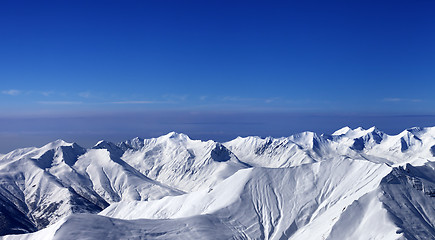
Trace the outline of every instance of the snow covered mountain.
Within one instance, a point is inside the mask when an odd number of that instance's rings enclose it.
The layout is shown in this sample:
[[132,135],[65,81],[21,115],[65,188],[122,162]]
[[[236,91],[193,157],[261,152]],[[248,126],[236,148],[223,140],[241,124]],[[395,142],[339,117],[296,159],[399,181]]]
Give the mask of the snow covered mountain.
[[324,134],[320,135],[310,132],[306,132],[283,138],[273,138],[269,137],[264,139],[256,137],[237,138],[223,144],[243,161],[253,166],[266,167],[288,167],[320,161],[328,159],[333,159],[339,156],[355,159],[362,158],[372,162],[385,163],[392,165],[396,164],[413,163],[422,163],[435,156],[435,127],[422,129],[418,128],[412,128],[404,131],[397,135],[391,136],[384,133],[373,127],[366,130],[361,128],[352,129],[345,127],[329,135]]
[[91,149],[87,150],[74,143],[67,143],[61,140],[57,140],[40,148],[19,149],[4,155],[0,161],[0,214],[1,220],[0,232],[4,234],[29,232],[43,228],[73,213],[97,213],[113,202],[123,200],[143,200],[160,198],[164,196],[181,194],[181,192],[154,181],[141,174],[121,160],[111,158],[110,153],[104,149]]
[[59,140],[39,148],[19,149],[0,157],[0,230],[2,235],[40,231],[18,235],[6,235],[3,239],[257,239],[435,239],[435,128],[412,128],[392,136],[384,133],[374,127],[369,129],[344,127],[330,135],[306,132],[282,138],[239,137],[226,143],[192,140],[186,135],[173,132],[157,138],[147,139],[137,138],[116,144],[100,140],[92,149],[84,149],[76,144]]
[[136,139],[118,144],[120,147],[127,146],[127,150],[122,157],[122,159],[148,177],[183,191],[189,192],[195,190],[212,187],[224,179],[230,176],[239,170],[250,166],[240,161],[235,155],[219,142],[209,141],[192,140],[186,135],[172,132],[158,138],[147,139],[140,142]]

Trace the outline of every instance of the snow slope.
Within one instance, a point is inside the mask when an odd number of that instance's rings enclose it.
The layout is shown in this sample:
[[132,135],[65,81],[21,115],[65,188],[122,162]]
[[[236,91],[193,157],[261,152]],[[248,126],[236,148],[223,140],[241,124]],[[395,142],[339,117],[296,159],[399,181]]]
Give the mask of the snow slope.
[[211,239],[231,239],[234,235],[230,228],[222,224],[217,224],[219,221],[212,216],[205,215],[187,219],[176,219],[154,220],[143,219],[137,220],[129,220],[115,219],[92,214],[76,214],[62,219],[59,223],[37,232],[25,235],[11,235],[3,237],[4,240],[39,240],[44,239],[67,240],[72,239],[76,240],[101,239],[109,240],[130,239]]
[[149,179],[123,162],[111,159],[108,151],[103,149],[95,149],[87,150],[74,143],[67,143],[61,140],[57,140],[40,148],[19,149],[4,156],[0,161],[0,212],[0,233],[6,234],[11,233],[30,232],[47,226],[54,223],[63,217],[75,213],[97,213],[113,202],[123,199],[136,200],[156,199],[168,195],[176,195],[182,193]]
[[308,163],[313,163],[321,159],[319,141],[324,141],[314,133],[309,132],[305,132],[286,138],[274,138],[268,137],[264,139],[257,137],[249,137],[243,138],[239,137],[224,144],[227,148],[233,152],[240,160],[253,166],[277,168],[284,167],[290,167]]
[[139,143],[140,139],[134,139],[131,141],[120,144],[120,147],[127,146],[127,150],[122,157],[123,160],[145,175],[150,178],[186,192],[212,187],[224,179],[230,176],[239,170],[248,167],[248,165],[239,161],[237,157],[222,144],[212,141],[191,140],[187,135],[172,132],[158,138],[146,139]]
[[253,166],[278,168],[276,167],[289,167],[334,158],[338,156],[357,159],[362,158],[372,162],[385,163],[392,165],[402,165],[406,163],[412,163],[415,165],[420,165],[434,158],[435,154],[435,127],[427,128],[412,128],[404,131],[397,135],[390,136],[373,127],[366,130],[361,128],[352,129],[345,127],[335,132],[331,135],[324,134],[320,135],[310,132],[306,132],[283,138],[273,138],[269,137],[264,139],[257,137],[247,137],[243,138],[239,137],[223,144],[241,160]]
[[[212,141],[192,140],[184,134],[172,133],[154,139],[143,139],[137,138],[117,144],[101,141],[92,149],[85,150],[74,144],[55,142],[40,148],[19,149],[0,158],[0,170],[4,183],[0,189],[0,203],[13,208],[0,208],[8,227],[3,228],[8,233],[30,232],[42,227],[37,225],[29,212],[48,221],[48,227],[30,234],[4,236],[3,239],[254,239],[435,239],[435,128],[410,128],[394,136],[387,135],[374,127],[369,129],[351,129],[346,127],[329,135],[306,132],[283,138],[240,137],[222,144]],[[29,201],[35,194],[28,194],[32,186],[25,182],[32,178],[31,171],[37,175],[33,179],[44,179],[36,184],[39,193],[44,193],[35,206],[52,204],[53,199],[62,199],[52,210],[29,211]],[[8,186],[19,180],[10,176],[23,175],[24,182],[17,189],[9,191]],[[78,200],[65,203],[62,196],[88,200],[79,204]],[[50,179],[61,183],[69,192],[60,187],[57,191]],[[90,214],[102,210],[99,214]]]
[[240,235],[250,238],[273,239],[288,238],[307,225],[320,219],[330,224],[323,234],[328,234],[328,230],[333,226],[342,213],[342,209],[347,207],[365,194],[377,188],[382,178],[390,172],[391,168],[384,164],[376,164],[366,161],[354,161],[347,159],[337,159],[333,161],[326,161],[290,168],[275,169],[257,168],[239,171],[209,192],[204,190],[180,196],[168,197],[156,201],[140,202],[121,202],[113,204],[99,214],[122,219],[157,219],[195,217],[199,215],[208,214],[216,216],[222,223],[227,225],[226,220],[231,219],[231,225]]

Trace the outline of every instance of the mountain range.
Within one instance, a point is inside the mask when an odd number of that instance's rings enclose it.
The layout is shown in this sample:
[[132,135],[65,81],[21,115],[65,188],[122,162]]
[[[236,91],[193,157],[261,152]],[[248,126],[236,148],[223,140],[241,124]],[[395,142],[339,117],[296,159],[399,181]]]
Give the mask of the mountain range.
[[88,150],[76,144],[58,140],[39,148],[34,147],[19,149],[0,156],[0,231],[1,239],[268,239],[435,239],[435,127],[407,129],[396,135],[389,135],[374,127],[367,129],[345,127],[329,135],[305,132],[282,138],[239,137],[227,142],[193,140],[184,134],[172,132],[160,137],[148,139],[136,138],[118,143],[101,141]]

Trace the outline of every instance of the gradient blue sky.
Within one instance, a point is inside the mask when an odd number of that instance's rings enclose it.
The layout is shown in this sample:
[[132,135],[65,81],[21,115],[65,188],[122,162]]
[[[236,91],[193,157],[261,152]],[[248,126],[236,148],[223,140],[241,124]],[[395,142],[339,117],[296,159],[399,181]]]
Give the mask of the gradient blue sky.
[[298,131],[308,130],[328,132],[346,125],[355,127],[377,125],[392,132],[416,125],[435,125],[435,30],[435,1],[170,1],[1,1],[0,6],[0,123],[0,152],[23,146],[42,144],[46,141],[62,138],[88,144],[102,138],[116,141],[135,136],[156,136],[172,130],[185,132],[198,138],[224,140],[240,135],[285,136]]

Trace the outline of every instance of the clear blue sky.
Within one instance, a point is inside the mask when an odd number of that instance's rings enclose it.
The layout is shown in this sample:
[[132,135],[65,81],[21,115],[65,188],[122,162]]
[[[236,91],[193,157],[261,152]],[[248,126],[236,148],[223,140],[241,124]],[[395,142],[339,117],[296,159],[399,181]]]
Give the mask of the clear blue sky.
[[[252,114],[268,115],[281,114],[283,128],[272,131],[269,135],[288,135],[301,129],[294,127],[300,116],[337,116],[352,116],[346,125],[375,125],[378,120],[366,116],[431,116],[435,114],[435,1],[421,1],[166,1],[1,1],[0,6],[0,121],[4,122],[0,130],[0,144],[11,140],[64,138],[71,123],[52,120],[57,118],[81,119],[74,130],[75,136],[99,128],[95,135],[117,140],[125,137],[151,135],[152,129],[158,134],[171,130],[184,131],[202,138],[225,138],[245,134],[264,134],[272,126],[253,126],[242,131],[236,123],[240,117],[251,123]],[[203,124],[221,124],[211,120],[211,116],[221,119],[225,115],[228,128],[221,130],[221,135],[213,134],[213,129],[182,128],[175,124],[188,118],[190,123],[199,121],[198,114]],[[129,120],[143,119],[158,119],[148,125],[171,121],[162,128],[143,129],[140,122]],[[337,126],[320,126],[321,122],[304,126],[305,130],[329,131]],[[418,121],[408,122],[393,117],[394,122],[403,122],[402,126],[424,124]],[[112,120],[119,115],[129,115],[128,120]],[[92,137],[72,138],[84,141],[95,141]]]

